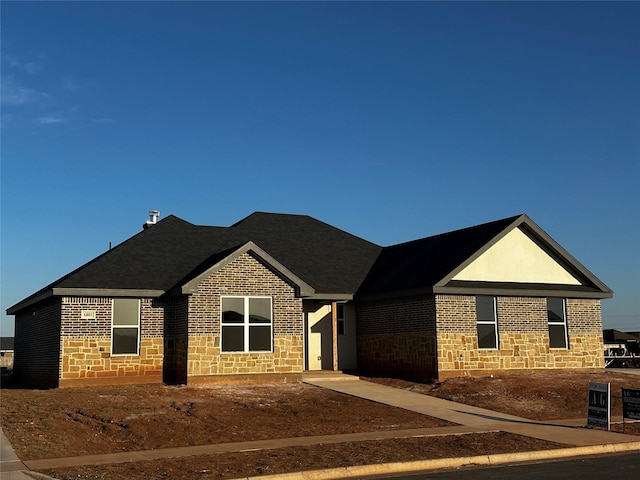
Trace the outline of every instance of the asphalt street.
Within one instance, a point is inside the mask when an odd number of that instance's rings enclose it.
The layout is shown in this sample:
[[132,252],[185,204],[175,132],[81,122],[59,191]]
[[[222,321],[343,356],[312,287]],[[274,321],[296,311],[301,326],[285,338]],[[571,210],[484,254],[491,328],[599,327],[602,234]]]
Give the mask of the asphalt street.
[[424,473],[365,477],[360,477],[364,480],[384,479],[405,480],[516,480],[566,480],[570,479],[591,480],[631,479],[640,478],[640,452],[622,454],[615,454],[519,464],[511,464],[493,467],[470,467],[461,469],[434,471]]

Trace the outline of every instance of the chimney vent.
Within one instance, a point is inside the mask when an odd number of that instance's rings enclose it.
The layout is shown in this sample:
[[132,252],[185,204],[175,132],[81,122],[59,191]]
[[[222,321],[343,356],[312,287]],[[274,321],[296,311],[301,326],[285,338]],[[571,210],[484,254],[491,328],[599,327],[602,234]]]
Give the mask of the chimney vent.
[[152,210],[150,211],[149,212],[149,219],[144,225],[143,223],[143,228],[148,228],[153,225],[157,223],[160,212],[156,210]]

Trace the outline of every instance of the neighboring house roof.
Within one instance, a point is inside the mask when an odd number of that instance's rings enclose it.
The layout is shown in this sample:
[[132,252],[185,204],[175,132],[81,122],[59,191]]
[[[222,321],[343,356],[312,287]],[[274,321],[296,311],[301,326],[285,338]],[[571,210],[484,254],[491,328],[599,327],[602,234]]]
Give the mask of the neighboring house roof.
[[[382,295],[403,295],[428,292],[445,293],[483,293],[492,294],[519,289],[521,294],[548,292],[559,295],[566,293],[591,298],[604,298],[612,295],[609,289],[526,216],[521,215],[439,235],[384,248],[308,216],[256,212],[229,227],[197,226],[171,215],[153,225],[6,310],[8,314],[13,314],[51,296],[140,296],[155,297],[170,293],[193,293],[200,280],[242,253],[249,253],[257,257],[289,282],[303,297],[330,300],[348,300],[357,295],[363,298]],[[484,282],[461,280],[460,272],[484,255],[514,229],[518,229],[562,269],[569,272],[576,285],[505,282]]]
[[5,351],[9,351],[14,350],[14,337],[0,337],[0,350]]
[[603,339],[605,344],[609,344],[620,343],[627,341],[640,342],[640,336],[635,335],[632,333],[627,333],[614,329],[604,329],[603,332]]

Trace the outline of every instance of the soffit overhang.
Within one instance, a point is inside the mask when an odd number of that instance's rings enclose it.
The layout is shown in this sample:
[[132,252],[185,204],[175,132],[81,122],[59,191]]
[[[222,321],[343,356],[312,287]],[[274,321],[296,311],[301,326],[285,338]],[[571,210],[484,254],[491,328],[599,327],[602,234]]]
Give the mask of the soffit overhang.
[[119,297],[142,298],[156,298],[162,296],[165,292],[164,290],[144,289],[115,289],[93,288],[63,288],[55,287],[46,290],[23,301],[7,309],[6,313],[9,315],[14,315],[39,303],[53,297]]

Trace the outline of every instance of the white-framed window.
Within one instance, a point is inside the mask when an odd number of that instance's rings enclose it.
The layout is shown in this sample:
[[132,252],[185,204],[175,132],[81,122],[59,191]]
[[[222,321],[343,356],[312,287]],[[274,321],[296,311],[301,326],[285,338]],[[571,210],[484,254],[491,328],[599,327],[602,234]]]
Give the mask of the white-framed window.
[[566,312],[566,302],[564,298],[547,298],[547,310],[550,348],[568,349],[568,338]]
[[273,350],[273,329],[272,298],[259,296],[221,296],[221,352],[269,352]]
[[496,297],[490,296],[476,296],[476,313],[477,327],[478,345],[479,349],[498,349],[498,344],[497,311],[496,306]]
[[129,298],[114,298],[112,301],[112,342],[111,351],[112,355],[139,355],[140,323],[140,300]]

